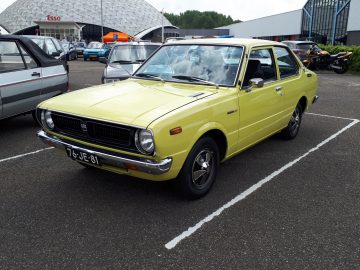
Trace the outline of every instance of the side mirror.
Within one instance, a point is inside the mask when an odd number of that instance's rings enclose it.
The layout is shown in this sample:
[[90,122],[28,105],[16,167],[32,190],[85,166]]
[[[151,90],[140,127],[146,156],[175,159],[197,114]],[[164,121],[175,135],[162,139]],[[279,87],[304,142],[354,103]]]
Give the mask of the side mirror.
[[264,85],[264,80],[260,78],[254,78],[250,80],[249,85],[250,83],[250,88],[254,88],[252,87],[258,88],[262,88]]
[[51,55],[51,56],[56,57],[60,56],[60,52],[53,52]]
[[99,57],[99,62],[105,64],[109,63],[108,62],[107,58],[103,57]]

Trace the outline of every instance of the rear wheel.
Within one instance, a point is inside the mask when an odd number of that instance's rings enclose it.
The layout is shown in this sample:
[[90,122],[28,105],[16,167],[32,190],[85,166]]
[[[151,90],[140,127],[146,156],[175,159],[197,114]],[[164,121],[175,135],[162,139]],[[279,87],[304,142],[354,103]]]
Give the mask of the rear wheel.
[[219,152],[218,147],[214,140],[209,137],[204,137],[199,140],[193,147],[188,156],[185,162],[177,180],[178,187],[181,194],[190,199],[197,199],[207,194],[213,185],[215,181],[218,169],[219,163]]
[[349,67],[348,66],[347,62],[342,62],[337,65],[340,68],[334,69],[335,74],[336,73],[339,74],[343,74],[347,72]]
[[284,139],[289,140],[294,139],[297,135],[299,131],[302,118],[303,109],[300,103],[298,103],[292,115],[287,127],[286,128],[282,130],[282,135]]

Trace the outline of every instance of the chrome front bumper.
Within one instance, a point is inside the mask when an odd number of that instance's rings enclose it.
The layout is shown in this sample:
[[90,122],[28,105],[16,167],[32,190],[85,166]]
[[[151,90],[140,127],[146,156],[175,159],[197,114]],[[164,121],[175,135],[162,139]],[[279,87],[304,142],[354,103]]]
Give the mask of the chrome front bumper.
[[315,103],[318,101],[319,97],[316,95],[313,99],[312,103],[314,104]]
[[83,145],[81,146],[74,145],[73,143],[65,141],[62,139],[52,135],[48,134],[41,129],[36,135],[45,143],[65,151],[65,147],[67,147],[90,154],[98,156],[100,158],[103,165],[107,165],[127,170],[130,167],[135,168],[139,171],[150,174],[157,175],[165,173],[169,171],[172,163],[172,158],[167,158],[158,162],[153,160],[142,158],[124,155],[116,153],[109,154],[104,152],[99,152],[102,150],[92,150]]

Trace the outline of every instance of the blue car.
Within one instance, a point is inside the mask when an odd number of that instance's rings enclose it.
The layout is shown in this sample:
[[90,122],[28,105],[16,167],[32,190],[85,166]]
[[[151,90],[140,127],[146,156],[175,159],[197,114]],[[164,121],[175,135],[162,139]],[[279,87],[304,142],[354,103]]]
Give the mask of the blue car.
[[93,60],[93,59],[97,60],[101,57],[108,57],[111,48],[105,44],[100,42],[90,42],[85,50],[84,49],[83,55],[84,61],[87,61],[88,59]]
[[78,42],[74,43],[74,44],[78,58],[80,56],[83,56],[84,51],[86,48],[86,43],[84,42]]

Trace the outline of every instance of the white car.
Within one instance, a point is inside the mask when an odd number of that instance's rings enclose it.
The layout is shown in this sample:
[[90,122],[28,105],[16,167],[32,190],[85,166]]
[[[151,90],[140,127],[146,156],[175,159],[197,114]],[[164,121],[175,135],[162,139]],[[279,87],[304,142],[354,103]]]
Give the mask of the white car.
[[0,35],[0,120],[22,114],[33,112],[38,104],[43,101],[54,96],[61,94],[68,90],[68,74],[62,62],[48,55],[33,42],[29,39],[23,36],[5,35]]

